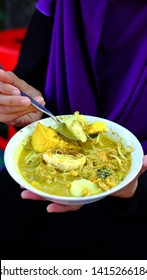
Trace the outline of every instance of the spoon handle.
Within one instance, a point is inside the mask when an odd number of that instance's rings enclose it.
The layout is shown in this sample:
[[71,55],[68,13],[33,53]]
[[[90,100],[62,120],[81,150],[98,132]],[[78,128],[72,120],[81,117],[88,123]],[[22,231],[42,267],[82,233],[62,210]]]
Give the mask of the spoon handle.
[[25,93],[23,92],[21,92],[20,95],[26,97],[28,97],[30,100],[32,105],[44,113],[48,115],[53,118],[56,122],[57,124],[58,120],[51,112],[38,102],[34,99]]

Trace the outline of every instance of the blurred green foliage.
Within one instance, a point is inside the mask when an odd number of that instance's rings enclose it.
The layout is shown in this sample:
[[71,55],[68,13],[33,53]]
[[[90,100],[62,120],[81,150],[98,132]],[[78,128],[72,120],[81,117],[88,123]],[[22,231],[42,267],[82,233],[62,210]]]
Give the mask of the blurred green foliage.
[[2,30],[4,26],[4,19],[5,13],[4,12],[4,8],[1,2],[0,3],[0,30]]
[[1,149],[0,152],[0,171],[3,166],[4,164],[4,153]]
[[27,27],[29,24],[31,18],[34,11],[37,0],[0,0],[0,30],[8,29],[12,28]]

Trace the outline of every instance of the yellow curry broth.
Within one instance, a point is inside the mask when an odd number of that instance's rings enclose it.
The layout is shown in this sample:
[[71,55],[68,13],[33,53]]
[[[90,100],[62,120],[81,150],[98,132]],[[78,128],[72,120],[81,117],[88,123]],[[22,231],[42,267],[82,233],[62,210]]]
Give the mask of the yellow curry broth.
[[[34,151],[31,143],[31,138],[28,139],[28,143],[24,145],[24,147],[19,156],[18,163],[19,168],[22,175],[26,181],[36,188],[47,193],[62,196],[72,196],[70,189],[72,180],[77,180],[83,178],[91,181],[98,185],[102,192],[107,190],[115,186],[119,183],[126,177],[130,170],[131,166],[132,159],[131,154],[132,150],[131,147],[126,149],[121,142],[122,141],[116,142],[110,138],[105,133],[101,133],[95,140],[91,140],[84,143],[78,142],[77,143],[79,146],[80,153],[86,157],[86,162],[83,167],[75,170],[64,171],[62,172],[56,169],[55,166],[46,163],[43,159],[43,153],[39,153]],[[78,156],[79,155],[79,151],[77,151]],[[74,156],[76,157],[76,153]]]

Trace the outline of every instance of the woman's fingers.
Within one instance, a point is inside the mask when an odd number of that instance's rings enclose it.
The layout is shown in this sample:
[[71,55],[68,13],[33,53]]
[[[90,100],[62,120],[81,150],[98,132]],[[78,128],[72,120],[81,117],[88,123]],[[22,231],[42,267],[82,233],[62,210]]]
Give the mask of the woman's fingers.
[[[0,113],[0,120],[2,123],[16,125],[18,122],[19,124],[19,119],[23,117],[23,118],[28,119],[26,118],[30,119],[30,116],[33,116],[33,112],[31,112],[31,114],[28,110],[28,112],[26,111],[24,112],[21,111],[17,112],[5,115]],[[34,113],[37,113],[37,116],[38,115],[40,115],[39,118],[39,120],[42,116],[42,114],[43,113],[39,112],[40,114],[38,114],[39,113],[35,110]],[[25,125],[27,125],[27,124],[31,122],[28,122],[26,123],[25,121],[24,124]],[[31,118],[33,122],[34,121],[36,120]],[[22,127],[22,122],[21,125]],[[37,117],[36,119],[38,119]],[[35,118],[35,115],[34,116]]]
[[43,198],[39,196],[34,193],[31,192],[27,190],[25,190],[21,193],[21,197],[24,199],[36,200],[40,200],[45,201],[45,199],[43,199]]
[[12,82],[11,73],[10,75],[7,73],[10,73],[1,69],[0,70],[0,80],[5,83],[12,84]]
[[[83,206],[81,205],[65,205],[54,203],[52,203],[47,206],[47,212],[52,213],[54,212],[59,213],[63,212],[74,211],[78,210]],[[25,191],[22,191],[21,196],[23,199],[38,200],[45,201],[47,200],[27,190],[24,190]],[[21,188],[23,188],[22,185]]]
[[24,106],[15,107],[5,106],[0,106],[0,121],[4,123],[5,123],[9,124],[7,123],[17,122],[18,118],[23,117],[21,116],[26,116],[27,118],[27,115],[31,113],[35,113],[39,114],[40,118],[42,115],[42,113],[38,111],[35,107],[31,106],[24,107]]
[[143,159],[143,164],[141,169],[137,177],[138,179],[140,175],[144,173],[147,169],[147,155],[145,155]]
[[12,108],[11,107],[14,106],[29,106],[31,103],[29,98],[25,97],[17,96],[13,96],[11,95],[6,97],[4,94],[0,94],[0,105],[7,106],[9,106],[10,108],[10,112]]
[[[42,115],[42,113],[38,111],[35,107],[31,105],[30,99],[26,97],[16,96],[8,96],[1,94],[0,95],[0,121],[6,123],[12,123],[12,122],[16,123],[18,121],[17,119],[30,113],[35,112],[41,117]],[[36,100],[43,105],[45,104],[44,99],[40,96],[34,98]]]
[[132,195],[134,195],[137,188],[138,182],[138,180],[136,179],[134,180],[129,184],[120,190],[112,194],[112,196],[114,196],[122,198],[130,198],[134,196]]
[[[3,94],[10,94],[10,95],[14,94],[16,95],[20,93],[20,91],[24,91],[25,92],[31,96],[33,97],[37,96],[41,96],[41,93],[28,84],[23,80],[19,78],[12,72],[8,71],[0,70],[0,80],[2,84],[0,86],[0,92],[3,92]],[[2,91],[3,89],[4,91],[4,92]]]
[[23,80],[17,77],[13,72],[7,71],[5,74],[5,82],[9,83],[17,88],[21,91],[25,92],[31,96],[33,97],[37,96],[41,96],[41,93],[28,84]]
[[[17,112],[24,110],[28,111],[32,111],[36,110],[34,109],[35,107],[31,105],[31,103],[30,99],[26,97],[17,96],[9,96],[5,97],[5,95],[0,94],[0,112],[3,113],[12,113],[16,111]],[[35,98],[40,104],[44,105],[44,99],[41,97],[39,96]]]
[[18,82],[16,82],[17,80],[21,81],[19,83],[20,85],[24,82],[18,78],[14,73],[5,71],[0,69],[0,92],[1,92],[6,95],[18,95],[20,94],[20,90],[18,86]]
[[27,90],[27,92],[31,90],[29,89],[33,88],[29,85],[23,80],[19,78],[12,72],[8,71],[0,70],[0,79],[4,84],[8,84],[15,87],[20,90],[23,91],[23,90]]
[[76,211],[80,209],[82,206],[83,205],[65,205],[54,203],[52,203],[48,205],[47,208],[47,212],[51,213],[55,212],[53,213],[60,213],[72,211]]
[[8,123],[9,124],[14,125],[19,127],[19,126],[23,127],[42,118],[43,113],[39,111],[36,110],[36,111],[30,113],[19,117],[17,119],[13,119],[15,120]]
[[25,92],[36,100],[43,105],[45,105],[45,102],[40,92],[19,78],[12,72],[1,70],[0,71],[0,122],[2,122],[8,124],[16,125],[21,126],[26,125],[37,120],[42,117],[42,113],[38,111],[35,107],[31,105],[31,102],[29,98],[20,96],[20,91],[24,91]]
[[0,92],[1,92],[6,95],[19,95],[20,94],[20,90],[16,87],[10,84],[0,81]]

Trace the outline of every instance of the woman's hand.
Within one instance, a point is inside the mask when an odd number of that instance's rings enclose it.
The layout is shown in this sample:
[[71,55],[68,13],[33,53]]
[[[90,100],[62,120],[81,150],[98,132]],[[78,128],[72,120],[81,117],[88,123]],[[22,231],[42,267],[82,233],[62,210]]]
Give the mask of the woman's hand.
[[29,98],[20,96],[20,91],[23,91],[35,99],[43,105],[45,104],[44,100],[42,97],[40,92],[31,86],[29,85],[24,81],[20,79],[12,72],[1,70],[0,71],[0,122],[1,122],[18,126],[24,126],[38,120],[42,117],[42,113],[32,106],[30,101]]
[[[138,183],[138,179],[141,174],[146,170],[147,170],[147,155],[145,156],[144,157],[143,164],[141,170],[137,176],[131,183],[121,190],[113,194],[113,196],[116,196],[122,198],[131,198],[134,194],[136,190]],[[65,212],[78,210],[83,206],[81,205],[72,205],[74,206],[67,205],[63,205],[55,203],[52,203],[47,206],[47,210],[49,213],[56,212]],[[27,190],[25,190],[21,193],[21,197],[24,199],[41,200],[46,200]]]
[[[47,212],[51,213],[54,212],[58,212],[58,213],[78,210],[83,206],[81,205],[66,205],[54,203],[52,203],[47,206]],[[21,197],[24,199],[39,200],[46,201],[46,200],[39,196],[27,190],[24,190],[23,192],[22,190]]]
[[122,198],[130,198],[134,196],[132,195],[134,195],[138,185],[138,179],[141,174],[143,174],[143,172],[147,170],[147,155],[145,155],[143,160],[143,164],[141,169],[139,173],[133,181],[125,187],[119,191],[118,191],[112,194],[114,195],[111,196],[114,196]]
[[[83,206],[81,205],[66,205],[54,203],[52,203],[47,206],[47,212],[51,213],[54,212],[59,212],[57,213],[72,211],[78,210]],[[46,201],[46,200],[39,196],[27,190],[24,190],[23,192],[22,190],[21,197],[24,199],[39,200]]]

